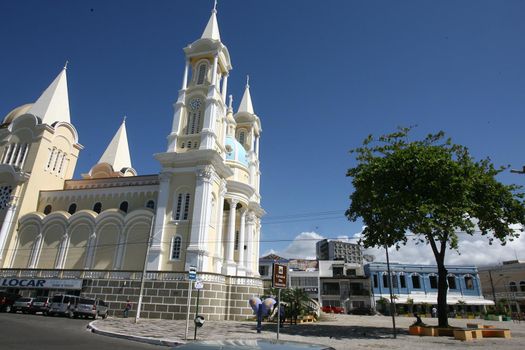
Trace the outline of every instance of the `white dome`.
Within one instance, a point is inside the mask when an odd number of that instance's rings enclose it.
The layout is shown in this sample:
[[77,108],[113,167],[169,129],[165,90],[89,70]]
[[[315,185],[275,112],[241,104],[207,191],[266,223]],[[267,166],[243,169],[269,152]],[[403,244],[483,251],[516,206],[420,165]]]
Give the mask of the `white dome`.
[[13,122],[16,118],[27,113],[31,108],[33,105],[33,103],[28,103],[30,104],[25,104],[14,109],[6,115],[6,116],[3,121],[4,124]]

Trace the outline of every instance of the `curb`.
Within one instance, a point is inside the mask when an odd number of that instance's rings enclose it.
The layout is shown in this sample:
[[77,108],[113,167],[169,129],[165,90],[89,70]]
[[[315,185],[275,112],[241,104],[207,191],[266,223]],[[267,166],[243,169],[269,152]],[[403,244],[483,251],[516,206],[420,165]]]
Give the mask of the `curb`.
[[175,347],[186,343],[183,342],[171,341],[163,339],[130,335],[102,330],[96,327],[94,324],[97,321],[91,321],[86,327],[93,333],[106,336],[124,339],[128,340],[156,345]]

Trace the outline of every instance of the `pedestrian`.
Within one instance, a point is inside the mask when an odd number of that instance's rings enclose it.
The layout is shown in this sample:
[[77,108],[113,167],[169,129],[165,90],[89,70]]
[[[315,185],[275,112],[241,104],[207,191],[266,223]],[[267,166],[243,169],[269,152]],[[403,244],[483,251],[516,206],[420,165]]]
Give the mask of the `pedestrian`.
[[434,318],[438,317],[437,316],[437,308],[434,306],[431,311],[433,319]]
[[263,308],[263,305],[262,303],[257,305],[257,309],[256,314],[257,323],[256,327],[257,333],[261,333],[262,329]]
[[280,323],[280,327],[283,327],[285,322],[285,305],[280,303],[279,312]]
[[123,311],[123,317],[127,319],[130,309],[131,311],[132,305],[129,299],[127,299],[125,307]]

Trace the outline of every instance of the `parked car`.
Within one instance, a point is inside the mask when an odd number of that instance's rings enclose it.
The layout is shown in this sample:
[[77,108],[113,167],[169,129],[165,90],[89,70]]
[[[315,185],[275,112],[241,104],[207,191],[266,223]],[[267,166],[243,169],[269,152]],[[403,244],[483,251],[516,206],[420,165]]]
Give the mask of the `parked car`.
[[48,313],[49,316],[62,315],[69,315],[72,305],[75,305],[79,297],[72,295],[65,295],[59,294],[52,297]]
[[29,308],[29,313],[34,314],[38,312],[42,312],[43,315],[47,315],[49,311],[51,299],[50,297],[36,297],[32,302]]
[[329,306],[323,306],[322,305],[321,310],[326,313],[331,313],[342,314],[344,313],[344,309],[343,307]]
[[370,307],[368,307],[362,306],[364,307],[360,307],[354,308],[348,311],[348,314],[357,315],[375,315],[376,313],[374,309]]
[[11,312],[15,313],[19,311],[23,313],[28,313],[29,309],[30,306],[33,299],[31,298],[18,298],[13,304],[12,309],[11,307]]
[[69,317],[90,317],[94,319],[98,317],[106,318],[108,310],[107,305],[103,300],[98,299],[79,297],[81,298],[76,299],[75,303],[71,305],[68,314]]
[[14,293],[6,292],[4,291],[0,291],[0,312],[11,312],[12,307],[15,301],[21,298],[21,295]]

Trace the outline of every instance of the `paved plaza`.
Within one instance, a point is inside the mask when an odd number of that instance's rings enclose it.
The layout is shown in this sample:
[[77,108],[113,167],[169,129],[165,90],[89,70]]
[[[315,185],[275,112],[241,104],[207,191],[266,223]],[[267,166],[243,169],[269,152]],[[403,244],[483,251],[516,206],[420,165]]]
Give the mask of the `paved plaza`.
[[[281,330],[280,339],[294,341],[322,344],[333,347],[338,350],[349,349],[377,349],[385,347],[389,349],[415,349],[428,350],[448,348],[479,348],[495,350],[504,349],[513,350],[523,348],[525,344],[525,322],[520,323],[454,319],[450,320],[450,326],[465,327],[467,323],[477,322],[494,326],[498,328],[509,328],[512,333],[512,339],[488,338],[466,342],[459,341],[449,337],[421,337],[408,335],[408,326],[413,323],[414,318],[404,317],[395,318],[399,329],[397,339],[392,338],[391,317],[376,316],[329,315],[326,321],[296,325],[285,325]],[[186,322],[181,320],[174,320],[142,319],[136,325],[133,318],[109,318],[105,320],[98,320],[91,323],[94,333],[117,336],[158,344],[171,345],[185,343],[184,338]],[[262,334],[257,334],[255,330],[255,322],[216,321],[217,322],[206,322],[204,326],[198,330],[197,340],[208,340],[258,339],[262,338],[276,339],[276,324],[264,323]],[[428,325],[437,325],[437,319],[422,319]],[[193,322],[188,333],[190,339],[193,339]]]

